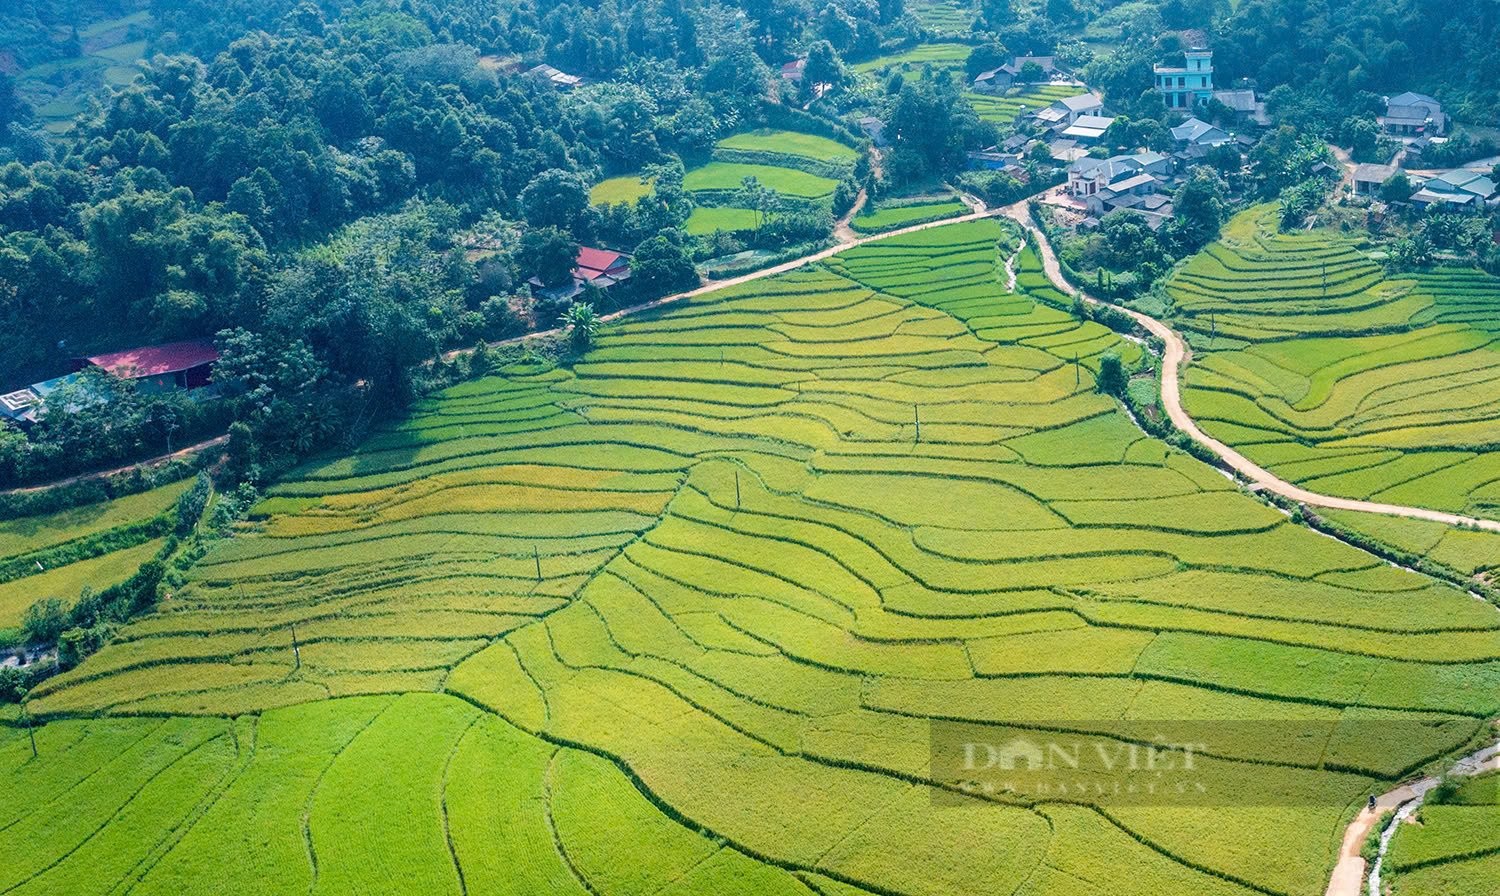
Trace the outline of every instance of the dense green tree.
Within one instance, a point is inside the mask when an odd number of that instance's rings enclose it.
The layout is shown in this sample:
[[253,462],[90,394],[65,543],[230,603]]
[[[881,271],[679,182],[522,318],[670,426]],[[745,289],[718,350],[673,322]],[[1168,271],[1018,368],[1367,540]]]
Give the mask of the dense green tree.
[[529,231],[522,237],[518,257],[522,270],[528,272],[545,286],[557,286],[570,282],[572,269],[576,266],[579,244],[566,233],[556,227],[545,227]]
[[1096,384],[1098,391],[1106,394],[1118,396],[1123,395],[1128,384],[1128,376],[1124,368],[1120,355],[1116,352],[1110,351],[1100,357],[1100,366]]
[[986,71],[992,70],[1006,64],[1009,60],[1011,55],[1004,45],[996,41],[989,41],[975,46],[969,53],[965,61],[965,73],[969,81]]
[[558,169],[551,169],[536,176],[521,194],[521,204],[528,224],[535,228],[553,227],[581,235],[591,210],[587,188],[581,179],[574,173]]
[[1178,188],[1173,197],[1174,218],[1169,236],[1176,242],[1176,254],[1184,256],[1198,251],[1216,239],[1229,211],[1226,186],[1222,178],[1209,167],[1195,166],[1186,181]]
[[21,627],[28,641],[35,644],[54,644],[68,624],[66,607],[62,600],[55,596],[47,596],[39,599],[30,605],[25,612]]
[[1381,184],[1380,195],[1383,200],[1389,203],[1406,202],[1416,190],[1406,172],[1398,171]]
[[633,286],[644,296],[654,298],[699,286],[700,278],[684,245],[682,234],[675,230],[667,230],[644,241],[636,249],[631,262]]

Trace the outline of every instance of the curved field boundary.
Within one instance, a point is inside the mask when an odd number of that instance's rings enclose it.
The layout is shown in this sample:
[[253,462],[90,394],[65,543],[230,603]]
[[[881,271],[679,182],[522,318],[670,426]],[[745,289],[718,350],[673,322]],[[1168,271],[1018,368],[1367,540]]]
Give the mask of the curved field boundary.
[[[867,243],[922,231],[936,227],[983,219],[1000,214],[1000,210],[990,210],[977,200],[976,210],[966,215],[921,223],[898,229],[842,241],[823,250],[766,268],[723,280],[710,280],[696,288],[619,310],[600,317],[602,322],[608,322],[701,295],[784,273],[827,259]],[[561,336],[565,332],[563,328],[554,328],[490,343],[491,347],[523,343],[531,340]],[[473,349],[457,349],[444,354],[445,361],[469,352]],[[862,203],[857,203],[852,210],[856,213]]]
[[1233,470],[1249,480],[1253,488],[1271,492],[1303,504],[1334,509],[1357,511],[1426,520],[1451,525],[1500,532],[1500,521],[1472,517],[1424,508],[1343,498],[1315,493],[1281,479],[1222,442],[1206,434],[1187,413],[1182,405],[1179,372],[1192,356],[1184,340],[1164,323],[1134,310],[1104,302],[1086,293],[1075,289],[1064,279],[1055,254],[1045,235],[1030,218],[1027,199],[1003,209],[1005,214],[1036,235],[1044,270],[1055,286],[1066,293],[1076,293],[1089,303],[1114,308],[1128,315],[1152,335],[1162,340],[1165,346],[1161,374],[1161,399],[1171,422],[1195,441],[1209,449]]

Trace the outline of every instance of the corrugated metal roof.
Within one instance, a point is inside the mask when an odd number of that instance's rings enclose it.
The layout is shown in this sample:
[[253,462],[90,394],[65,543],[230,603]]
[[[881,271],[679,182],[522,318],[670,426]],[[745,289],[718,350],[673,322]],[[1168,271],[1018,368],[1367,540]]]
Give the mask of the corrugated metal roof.
[[216,361],[220,356],[211,339],[198,339],[138,348],[92,356],[85,359],[91,364],[122,378],[135,378],[179,372]]

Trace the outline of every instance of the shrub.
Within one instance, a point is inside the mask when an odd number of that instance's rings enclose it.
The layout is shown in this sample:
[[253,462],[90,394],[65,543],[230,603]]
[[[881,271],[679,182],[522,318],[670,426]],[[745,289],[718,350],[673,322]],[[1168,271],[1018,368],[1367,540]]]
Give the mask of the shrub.
[[68,619],[67,609],[61,599],[54,597],[40,598],[28,608],[23,619],[22,627],[30,643],[47,644],[55,642],[66,626]]
[[186,535],[195,528],[205,509],[212,492],[212,482],[206,472],[200,472],[191,488],[179,497],[175,513],[175,528],[178,535]]

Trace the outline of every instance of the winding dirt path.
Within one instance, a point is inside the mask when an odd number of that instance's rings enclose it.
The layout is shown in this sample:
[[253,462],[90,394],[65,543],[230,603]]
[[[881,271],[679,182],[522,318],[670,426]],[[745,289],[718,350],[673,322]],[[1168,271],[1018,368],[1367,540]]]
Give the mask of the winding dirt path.
[[[1374,808],[1367,806],[1348,825],[1325,896],[1360,896],[1366,877],[1366,862],[1361,853],[1362,847],[1384,813],[1406,806],[1414,810],[1429,791],[1441,781],[1436,776],[1427,776],[1400,786],[1376,797]],[[1500,744],[1492,744],[1457,761],[1450,771],[1450,776],[1469,776],[1500,769]],[[1393,824],[1400,823],[1399,817]]]
[[[612,312],[601,317],[601,322],[608,322],[718,290],[735,286],[784,273],[824,260],[861,245],[878,240],[904,235],[951,224],[995,217],[999,211],[983,209],[966,215],[922,223],[879,233],[839,241],[834,245],[814,253],[734,277],[721,280],[709,280],[696,288]],[[559,327],[530,333],[490,343],[491,348],[519,344],[532,340],[560,336],[565,330]],[[457,349],[443,354],[445,361],[469,353],[473,349]]]
[[1181,398],[1180,370],[1192,356],[1183,339],[1164,323],[1131,309],[1105,302],[1075,288],[1065,280],[1050,242],[1030,217],[1027,199],[1003,209],[1005,215],[1036,235],[1044,270],[1055,286],[1066,294],[1078,293],[1087,302],[1097,305],[1107,305],[1128,315],[1165,345],[1161,374],[1161,400],[1170,420],[1178,428],[1219,457],[1223,462],[1250,482],[1252,488],[1271,492],[1305,505],[1410,518],[1500,532],[1500,521],[1472,517],[1424,508],[1344,498],[1315,493],[1281,479],[1222,442],[1206,434],[1185,411]]

